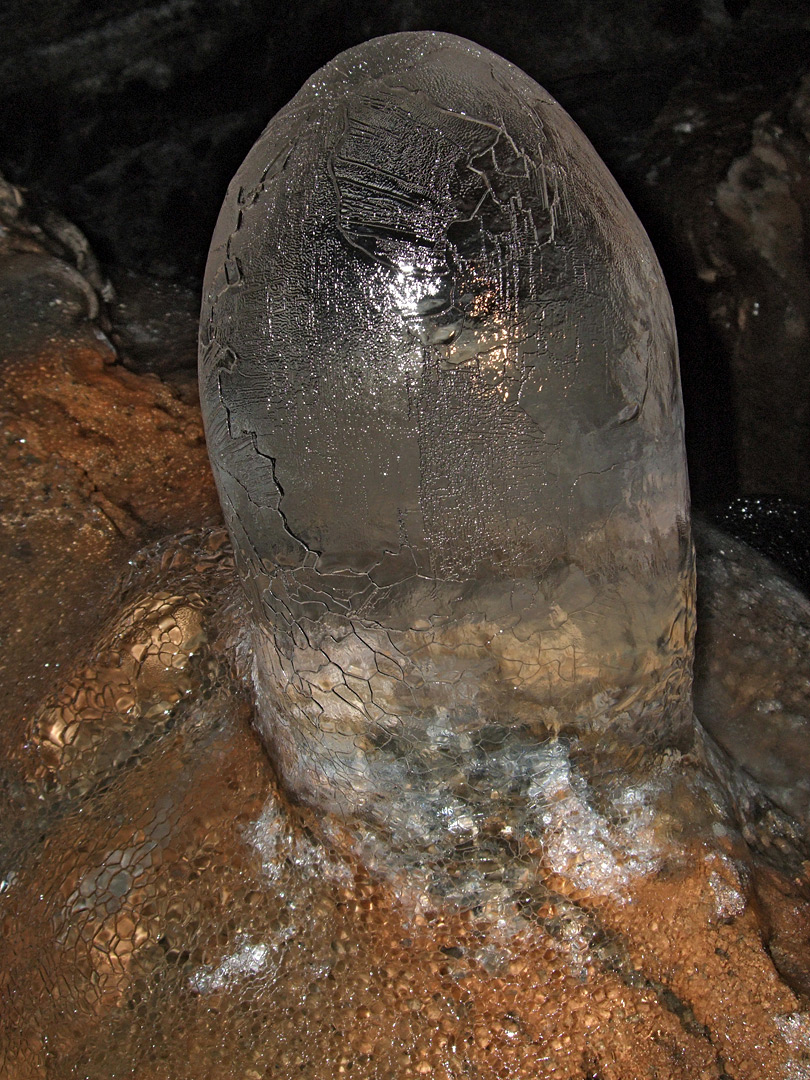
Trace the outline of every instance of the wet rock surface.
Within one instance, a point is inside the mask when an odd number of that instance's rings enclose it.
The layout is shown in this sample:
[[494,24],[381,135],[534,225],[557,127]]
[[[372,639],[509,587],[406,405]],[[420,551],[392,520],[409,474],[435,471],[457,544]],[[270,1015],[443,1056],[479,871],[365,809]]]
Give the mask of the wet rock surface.
[[701,521],[695,530],[698,550],[698,641],[695,675],[695,711],[705,729],[779,809],[801,824],[806,843],[810,838],[810,659],[810,601],[784,578],[769,560]]
[[[97,605],[128,557],[149,538],[218,516],[218,505],[209,472],[193,377],[182,391],[151,375],[137,375],[124,368],[105,330],[113,333],[102,291],[109,289],[90,254],[83,262],[44,229],[19,192],[6,185],[0,258],[0,305],[3,315],[2,411],[4,467],[0,474],[2,517],[1,565],[4,705],[10,715],[32,704],[60,671],[77,643],[98,620]],[[87,242],[77,230],[67,233],[81,255]],[[170,337],[162,345],[168,366],[174,343]]]

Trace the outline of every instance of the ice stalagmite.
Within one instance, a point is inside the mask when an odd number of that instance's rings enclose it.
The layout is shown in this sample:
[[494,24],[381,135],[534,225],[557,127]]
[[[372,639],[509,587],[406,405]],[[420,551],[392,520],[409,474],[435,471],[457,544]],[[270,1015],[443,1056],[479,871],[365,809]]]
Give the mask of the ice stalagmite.
[[542,88],[513,65],[465,40],[439,33],[402,33],[352,48],[321,69],[268,125],[231,184],[214,234],[205,281],[200,346],[201,391],[210,456],[254,616],[252,643],[260,729],[289,793],[311,805],[385,833],[401,846],[461,841],[536,819],[537,832],[560,784],[591,786],[597,802],[617,777],[690,740],[692,564],[676,343],[670,300],[649,240],[615,182],[577,126]]

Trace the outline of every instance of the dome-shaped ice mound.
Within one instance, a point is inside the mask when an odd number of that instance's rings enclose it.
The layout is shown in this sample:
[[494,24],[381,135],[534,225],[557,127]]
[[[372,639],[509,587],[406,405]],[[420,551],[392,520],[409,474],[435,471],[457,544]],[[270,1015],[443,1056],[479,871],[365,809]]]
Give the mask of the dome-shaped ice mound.
[[684,744],[690,729],[692,566],[676,343],[669,297],[650,242],[612,177],[576,125],[538,84],[507,62],[463,39],[436,33],[404,33],[371,41],[342,54],[315,75],[266,128],[229,187],[214,236],[205,280],[200,347],[201,392],[209,447],[224,511],[257,620],[253,642],[261,729],[289,791],[318,806],[372,820],[422,841],[453,829],[474,834],[494,808],[541,806],[566,768],[604,776],[639,749]]

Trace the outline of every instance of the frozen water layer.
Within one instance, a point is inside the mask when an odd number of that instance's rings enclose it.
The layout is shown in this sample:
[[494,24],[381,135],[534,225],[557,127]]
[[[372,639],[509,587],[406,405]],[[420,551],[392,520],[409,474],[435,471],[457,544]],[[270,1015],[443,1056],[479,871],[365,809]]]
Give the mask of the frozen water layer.
[[209,450],[241,575],[253,608],[252,649],[259,728],[289,792],[313,806],[418,837],[440,825],[451,836],[478,828],[483,809],[464,790],[473,759],[479,788],[499,786],[499,747],[513,739],[529,748],[563,737],[592,784],[638,757],[638,748],[686,747],[691,735],[692,561],[676,345],[669,297],[648,239],[616,184],[576,125],[532,79],[488,51],[450,35],[421,33],[378,38],[343,54],[316,74],[267,127],[230,185],[214,235],[206,274],[200,336],[200,384]]

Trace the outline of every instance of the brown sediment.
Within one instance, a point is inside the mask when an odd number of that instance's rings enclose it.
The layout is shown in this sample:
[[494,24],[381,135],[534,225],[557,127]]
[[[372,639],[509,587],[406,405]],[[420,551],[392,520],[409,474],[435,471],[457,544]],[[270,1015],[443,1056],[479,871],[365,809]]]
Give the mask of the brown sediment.
[[117,364],[111,345],[88,322],[55,331],[46,325],[34,346],[29,339],[7,349],[0,378],[6,467],[0,473],[0,496],[4,528],[0,551],[1,598],[0,631],[6,644],[2,660],[5,695],[3,710],[10,718],[40,697],[54,683],[51,675],[69,662],[76,641],[98,626],[98,604],[129,556],[149,538],[219,518],[218,503],[207,463],[198,408],[184,403],[156,377],[138,377]]

